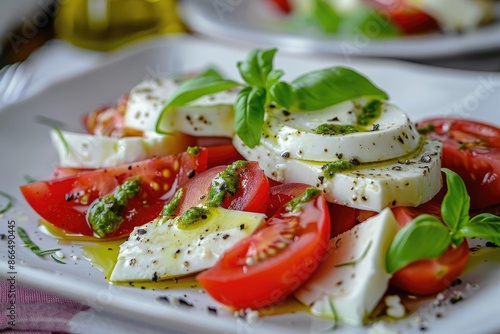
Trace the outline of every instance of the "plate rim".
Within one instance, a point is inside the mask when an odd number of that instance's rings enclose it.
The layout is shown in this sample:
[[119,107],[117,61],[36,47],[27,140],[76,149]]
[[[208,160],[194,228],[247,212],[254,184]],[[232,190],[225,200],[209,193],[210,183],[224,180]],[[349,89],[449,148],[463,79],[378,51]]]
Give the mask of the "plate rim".
[[[153,49],[174,43],[193,42],[204,44],[209,42],[188,36],[179,36],[181,37],[165,38],[146,44],[143,48],[138,48],[134,47],[130,48],[123,53],[110,58],[98,66],[94,67],[74,76],[53,83],[36,94],[21,102],[8,106],[14,109],[22,107],[22,104],[28,103],[34,99],[40,98],[41,95],[45,95],[47,90],[56,89],[58,85],[64,85],[68,82],[71,82],[82,76],[88,76],[111,64],[124,58],[133,57],[140,53],[149,51]],[[415,64],[402,61],[386,60],[360,60],[361,63],[367,63],[371,64],[383,62],[384,63],[397,63],[404,67],[409,66],[412,70],[415,66],[420,69],[425,68],[434,72],[434,67],[430,67],[426,65]],[[445,68],[443,73],[454,75],[461,75],[474,76],[478,73],[485,74],[483,72],[447,69]],[[215,333],[221,329],[219,323],[227,326],[231,326],[227,321],[210,317],[208,323],[218,324],[214,328]],[[22,280],[26,285],[41,289],[46,288],[50,277],[44,277],[43,285],[36,282],[27,282]],[[38,270],[34,268],[25,267],[23,272],[37,274]],[[195,329],[204,331],[209,328],[204,321],[201,327]],[[84,302],[85,294],[80,294],[76,300]],[[59,294],[51,289],[44,291]],[[3,277],[5,273],[2,270],[0,277]],[[11,112],[8,107],[3,111]],[[0,258],[0,264],[6,264]],[[52,271],[44,274],[53,275]],[[189,320],[192,320],[192,315],[188,315]],[[111,313],[119,315],[119,311]],[[159,323],[164,326],[167,325],[163,322]],[[67,293],[61,296],[68,297]],[[193,323],[188,321],[187,324]],[[155,318],[153,320],[159,320]]]

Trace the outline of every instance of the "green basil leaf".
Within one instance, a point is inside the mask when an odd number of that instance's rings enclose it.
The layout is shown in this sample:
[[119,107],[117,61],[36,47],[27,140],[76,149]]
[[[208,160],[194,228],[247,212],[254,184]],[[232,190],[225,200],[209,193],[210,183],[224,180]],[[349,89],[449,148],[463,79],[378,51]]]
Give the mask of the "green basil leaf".
[[442,168],[442,170],[446,176],[447,192],[443,200],[441,208],[441,212],[443,219],[446,224],[452,231],[452,241],[455,245],[459,245],[462,242],[463,238],[455,234],[463,228],[469,221],[470,198],[467,192],[464,182],[458,174],[446,168]]
[[301,76],[293,81],[292,85],[294,92],[294,96],[298,109],[309,111],[314,110],[318,110],[349,100],[362,97],[368,97],[384,99],[388,99],[388,95],[376,86],[364,76],[351,69],[343,67],[332,67],[321,70],[310,72]]
[[315,0],[314,5],[314,10],[313,14],[315,19],[324,32],[329,33],[333,33],[337,32],[339,25],[341,21],[341,17],[337,13],[330,4],[323,0]]
[[417,217],[410,223],[401,229],[396,235],[390,246],[386,256],[386,268],[388,273],[393,273],[411,263],[423,259],[429,259],[438,257],[446,251],[450,244],[450,236],[449,231],[436,217],[425,214]]
[[217,78],[222,80],[223,78],[221,74],[215,68],[211,67],[208,68],[196,76],[195,76],[196,78],[205,77],[212,77]]
[[467,224],[460,229],[459,234],[465,237],[478,237],[483,238],[492,242],[496,244],[496,245],[500,245],[500,217],[489,213],[486,213],[475,216]]
[[277,103],[284,108],[289,109],[293,101],[293,90],[290,84],[285,82],[281,81],[275,84],[269,89],[269,93],[271,97],[271,100]]
[[235,105],[235,132],[248,147],[253,148],[259,144],[264,120],[266,96],[266,89],[259,87],[246,87],[237,94]]
[[284,71],[279,69],[273,69],[267,76],[267,86],[270,87],[279,81],[284,74]]
[[241,76],[248,84],[259,87],[266,87],[267,77],[271,71],[273,66],[273,58],[278,49],[274,48],[275,49],[263,50],[253,50],[248,56],[246,60],[238,63],[237,66],[239,70]]
[[353,32],[364,35],[367,38],[379,38],[396,37],[401,35],[401,31],[392,21],[375,11],[370,9],[359,9],[361,10],[352,11],[343,15],[342,19],[339,24],[337,29],[339,34],[343,34],[352,36]]

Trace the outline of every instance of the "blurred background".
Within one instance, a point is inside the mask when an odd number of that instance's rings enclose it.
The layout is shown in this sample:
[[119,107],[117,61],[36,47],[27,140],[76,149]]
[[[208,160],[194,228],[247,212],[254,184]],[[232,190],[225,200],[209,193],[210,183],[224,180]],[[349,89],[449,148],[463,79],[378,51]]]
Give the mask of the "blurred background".
[[[484,71],[500,71],[500,6],[497,0],[254,0],[250,1],[236,0],[0,0],[0,93],[10,90],[12,99],[18,98],[23,87],[41,78],[56,79],[81,71],[93,65],[109,53],[148,39],[169,34],[190,34],[202,36],[215,42],[277,46],[285,52],[348,58],[353,57],[391,58],[449,68]],[[26,79],[15,89],[6,85],[17,77]],[[23,63],[22,71],[11,65]]]

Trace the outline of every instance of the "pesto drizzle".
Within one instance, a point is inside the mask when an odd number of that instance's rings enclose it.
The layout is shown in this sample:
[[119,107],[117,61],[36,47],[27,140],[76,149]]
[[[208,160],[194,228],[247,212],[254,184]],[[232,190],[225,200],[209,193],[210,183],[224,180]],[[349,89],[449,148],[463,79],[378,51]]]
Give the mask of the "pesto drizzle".
[[167,204],[163,207],[162,211],[162,215],[165,217],[171,217],[175,216],[175,211],[178,207],[180,204],[185,192],[184,188],[179,188],[174,195]]
[[210,209],[202,207],[191,207],[182,214],[179,218],[177,222],[177,227],[180,229],[188,229],[196,227],[201,221],[208,219],[211,213]]
[[188,147],[187,149],[187,153],[193,156],[195,156],[199,155],[200,151],[200,148],[197,146],[193,146],[195,147]]
[[227,169],[217,174],[212,181],[212,184],[209,190],[208,195],[208,200],[203,204],[209,207],[219,207],[223,202],[227,193],[231,196],[235,195],[239,187],[239,176],[237,170],[246,166],[248,162],[243,160],[239,160],[229,165]]
[[296,213],[301,211],[301,205],[306,202],[314,198],[320,194],[321,192],[322,191],[316,188],[307,188],[303,194],[292,199],[286,206],[286,210],[293,213]]
[[373,100],[363,107],[363,109],[361,113],[358,117],[357,119],[357,123],[362,126],[367,126],[371,124],[377,119],[380,117],[381,113],[381,106],[382,104],[380,100]]
[[342,135],[356,133],[360,131],[354,125],[332,124],[325,123],[320,125],[316,128],[313,130],[316,134],[329,135]]
[[350,162],[345,160],[337,160],[339,161],[334,161],[326,164],[322,166],[323,174],[326,178],[332,178],[336,173],[352,169],[354,164]]
[[96,234],[101,237],[105,237],[107,235],[116,231],[124,219],[122,216],[124,210],[129,200],[135,196],[140,191],[141,185],[139,178],[134,178],[126,181],[115,189],[113,193],[98,199],[91,205],[87,214],[87,219]]

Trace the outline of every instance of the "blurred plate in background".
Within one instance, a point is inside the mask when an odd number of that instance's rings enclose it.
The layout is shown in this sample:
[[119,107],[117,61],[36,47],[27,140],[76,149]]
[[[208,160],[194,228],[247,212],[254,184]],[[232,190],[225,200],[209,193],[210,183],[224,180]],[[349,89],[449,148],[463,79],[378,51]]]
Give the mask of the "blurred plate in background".
[[[311,32],[296,33],[291,31],[290,26],[286,22],[286,17],[270,9],[264,1],[246,1],[240,0],[230,1],[183,0],[181,9],[184,21],[194,31],[211,37],[236,42],[250,42],[256,44],[278,47],[282,50],[300,53],[318,53],[342,55],[347,58],[355,56],[366,56],[402,58],[415,60],[477,53],[500,49],[500,22],[495,22],[464,34],[432,34],[424,36],[383,39],[375,39],[364,36],[356,36],[342,39],[332,36],[327,36]],[[496,5],[496,17],[500,17],[500,5]]]

